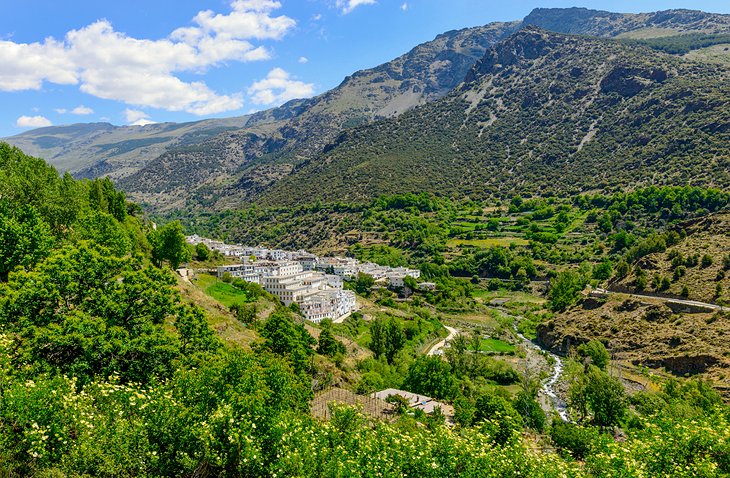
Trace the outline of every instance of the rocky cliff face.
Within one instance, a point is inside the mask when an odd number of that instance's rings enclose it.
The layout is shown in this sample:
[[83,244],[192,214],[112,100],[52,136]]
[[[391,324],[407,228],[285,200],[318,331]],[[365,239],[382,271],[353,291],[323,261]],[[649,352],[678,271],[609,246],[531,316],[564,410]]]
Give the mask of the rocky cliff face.
[[616,13],[575,7],[562,9],[540,8],[534,9],[523,21],[524,25],[532,25],[555,32],[606,37],[615,37],[640,32],[642,37],[662,35],[676,33],[703,31],[711,33],[730,32],[730,15],[716,14],[693,10],[679,9],[648,13],[632,14]]

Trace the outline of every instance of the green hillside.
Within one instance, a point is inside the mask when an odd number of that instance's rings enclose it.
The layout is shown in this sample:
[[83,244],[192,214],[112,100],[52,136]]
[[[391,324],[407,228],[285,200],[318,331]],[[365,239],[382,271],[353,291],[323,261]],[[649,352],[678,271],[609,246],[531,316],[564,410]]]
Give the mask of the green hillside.
[[577,192],[653,184],[690,184],[726,187],[730,184],[728,108],[730,70],[717,66],[686,62],[661,53],[608,40],[563,35],[528,27],[489,51],[468,75],[464,84],[446,98],[420,107],[397,118],[343,133],[323,155],[307,162],[263,194],[259,202],[269,204],[322,201],[365,201],[382,194],[426,191],[454,197],[508,197],[514,194],[573,194]]

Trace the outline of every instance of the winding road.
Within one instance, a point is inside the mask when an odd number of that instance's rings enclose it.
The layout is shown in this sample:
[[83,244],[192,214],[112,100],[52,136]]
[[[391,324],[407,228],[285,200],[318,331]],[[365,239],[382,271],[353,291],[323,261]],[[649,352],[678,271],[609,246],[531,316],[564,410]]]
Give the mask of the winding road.
[[449,331],[449,335],[444,339],[436,344],[428,351],[427,355],[431,356],[434,355],[439,355],[443,353],[442,349],[444,348],[446,344],[454,338],[458,332],[458,330],[452,327],[444,325],[445,328]]
[[593,291],[600,294],[612,295],[621,294],[637,298],[658,300],[670,303],[704,308],[712,310],[726,311],[730,311],[730,307],[709,303],[692,300],[656,296],[639,294],[627,292],[619,292],[601,288],[597,288]]

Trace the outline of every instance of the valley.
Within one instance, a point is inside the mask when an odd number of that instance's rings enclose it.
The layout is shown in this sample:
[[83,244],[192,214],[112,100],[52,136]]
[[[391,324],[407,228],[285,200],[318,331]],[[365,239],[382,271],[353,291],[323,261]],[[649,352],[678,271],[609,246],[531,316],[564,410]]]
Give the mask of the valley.
[[[76,477],[87,476],[577,477],[730,476],[730,52],[730,15],[681,9],[644,13],[618,13],[580,8],[536,8],[524,18],[447,31],[385,63],[349,74],[333,89],[314,95],[314,86],[280,68],[240,93],[219,93],[187,78],[233,62],[266,61],[291,55],[285,32],[333,43],[318,22],[355,21],[355,8],[386,8],[385,2],[335,2],[327,7],[338,15],[271,16],[281,2],[235,1],[228,16],[205,10],[160,43],[107,30],[131,50],[157,45],[161,72],[196,93],[193,103],[176,103],[169,111],[207,111],[222,102],[280,105],[223,118],[151,124],[144,110],[135,125],[115,126],[105,121],[36,128],[0,141],[0,476]],[[89,32],[72,30],[65,39],[23,45],[0,38],[0,52],[53,48],[75,62],[73,39]],[[39,82],[91,92],[92,69]],[[16,88],[25,70],[0,75],[0,89]],[[322,68],[321,59],[295,55],[298,68]],[[397,13],[409,16],[419,6],[406,1]],[[306,99],[288,95],[286,88],[310,93]],[[147,58],[129,56],[127,69]],[[169,86],[154,101],[179,91]],[[278,48],[252,44],[274,40]],[[256,21],[259,29],[239,36]]]

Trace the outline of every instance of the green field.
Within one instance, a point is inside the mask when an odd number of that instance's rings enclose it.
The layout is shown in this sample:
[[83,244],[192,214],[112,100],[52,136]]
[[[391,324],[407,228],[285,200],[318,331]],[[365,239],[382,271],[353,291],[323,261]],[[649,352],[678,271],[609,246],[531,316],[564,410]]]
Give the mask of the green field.
[[504,341],[498,339],[490,338],[482,338],[479,347],[479,351],[489,353],[507,354],[512,353],[516,350],[514,346]]
[[199,274],[193,281],[208,295],[224,305],[230,307],[235,304],[243,304],[251,301],[247,293],[240,290],[230,284],[220,281],[214,276],[206,274]]
[[471,246],[473,247],[486,248],[500,246],[507,247],[513,244],[522,246],[530,244],[525,238],[509,237],[488,237],[490,238],[478,239],[473,239],[469,240],[465,239],[452,239],[447,242],[447,247]]

